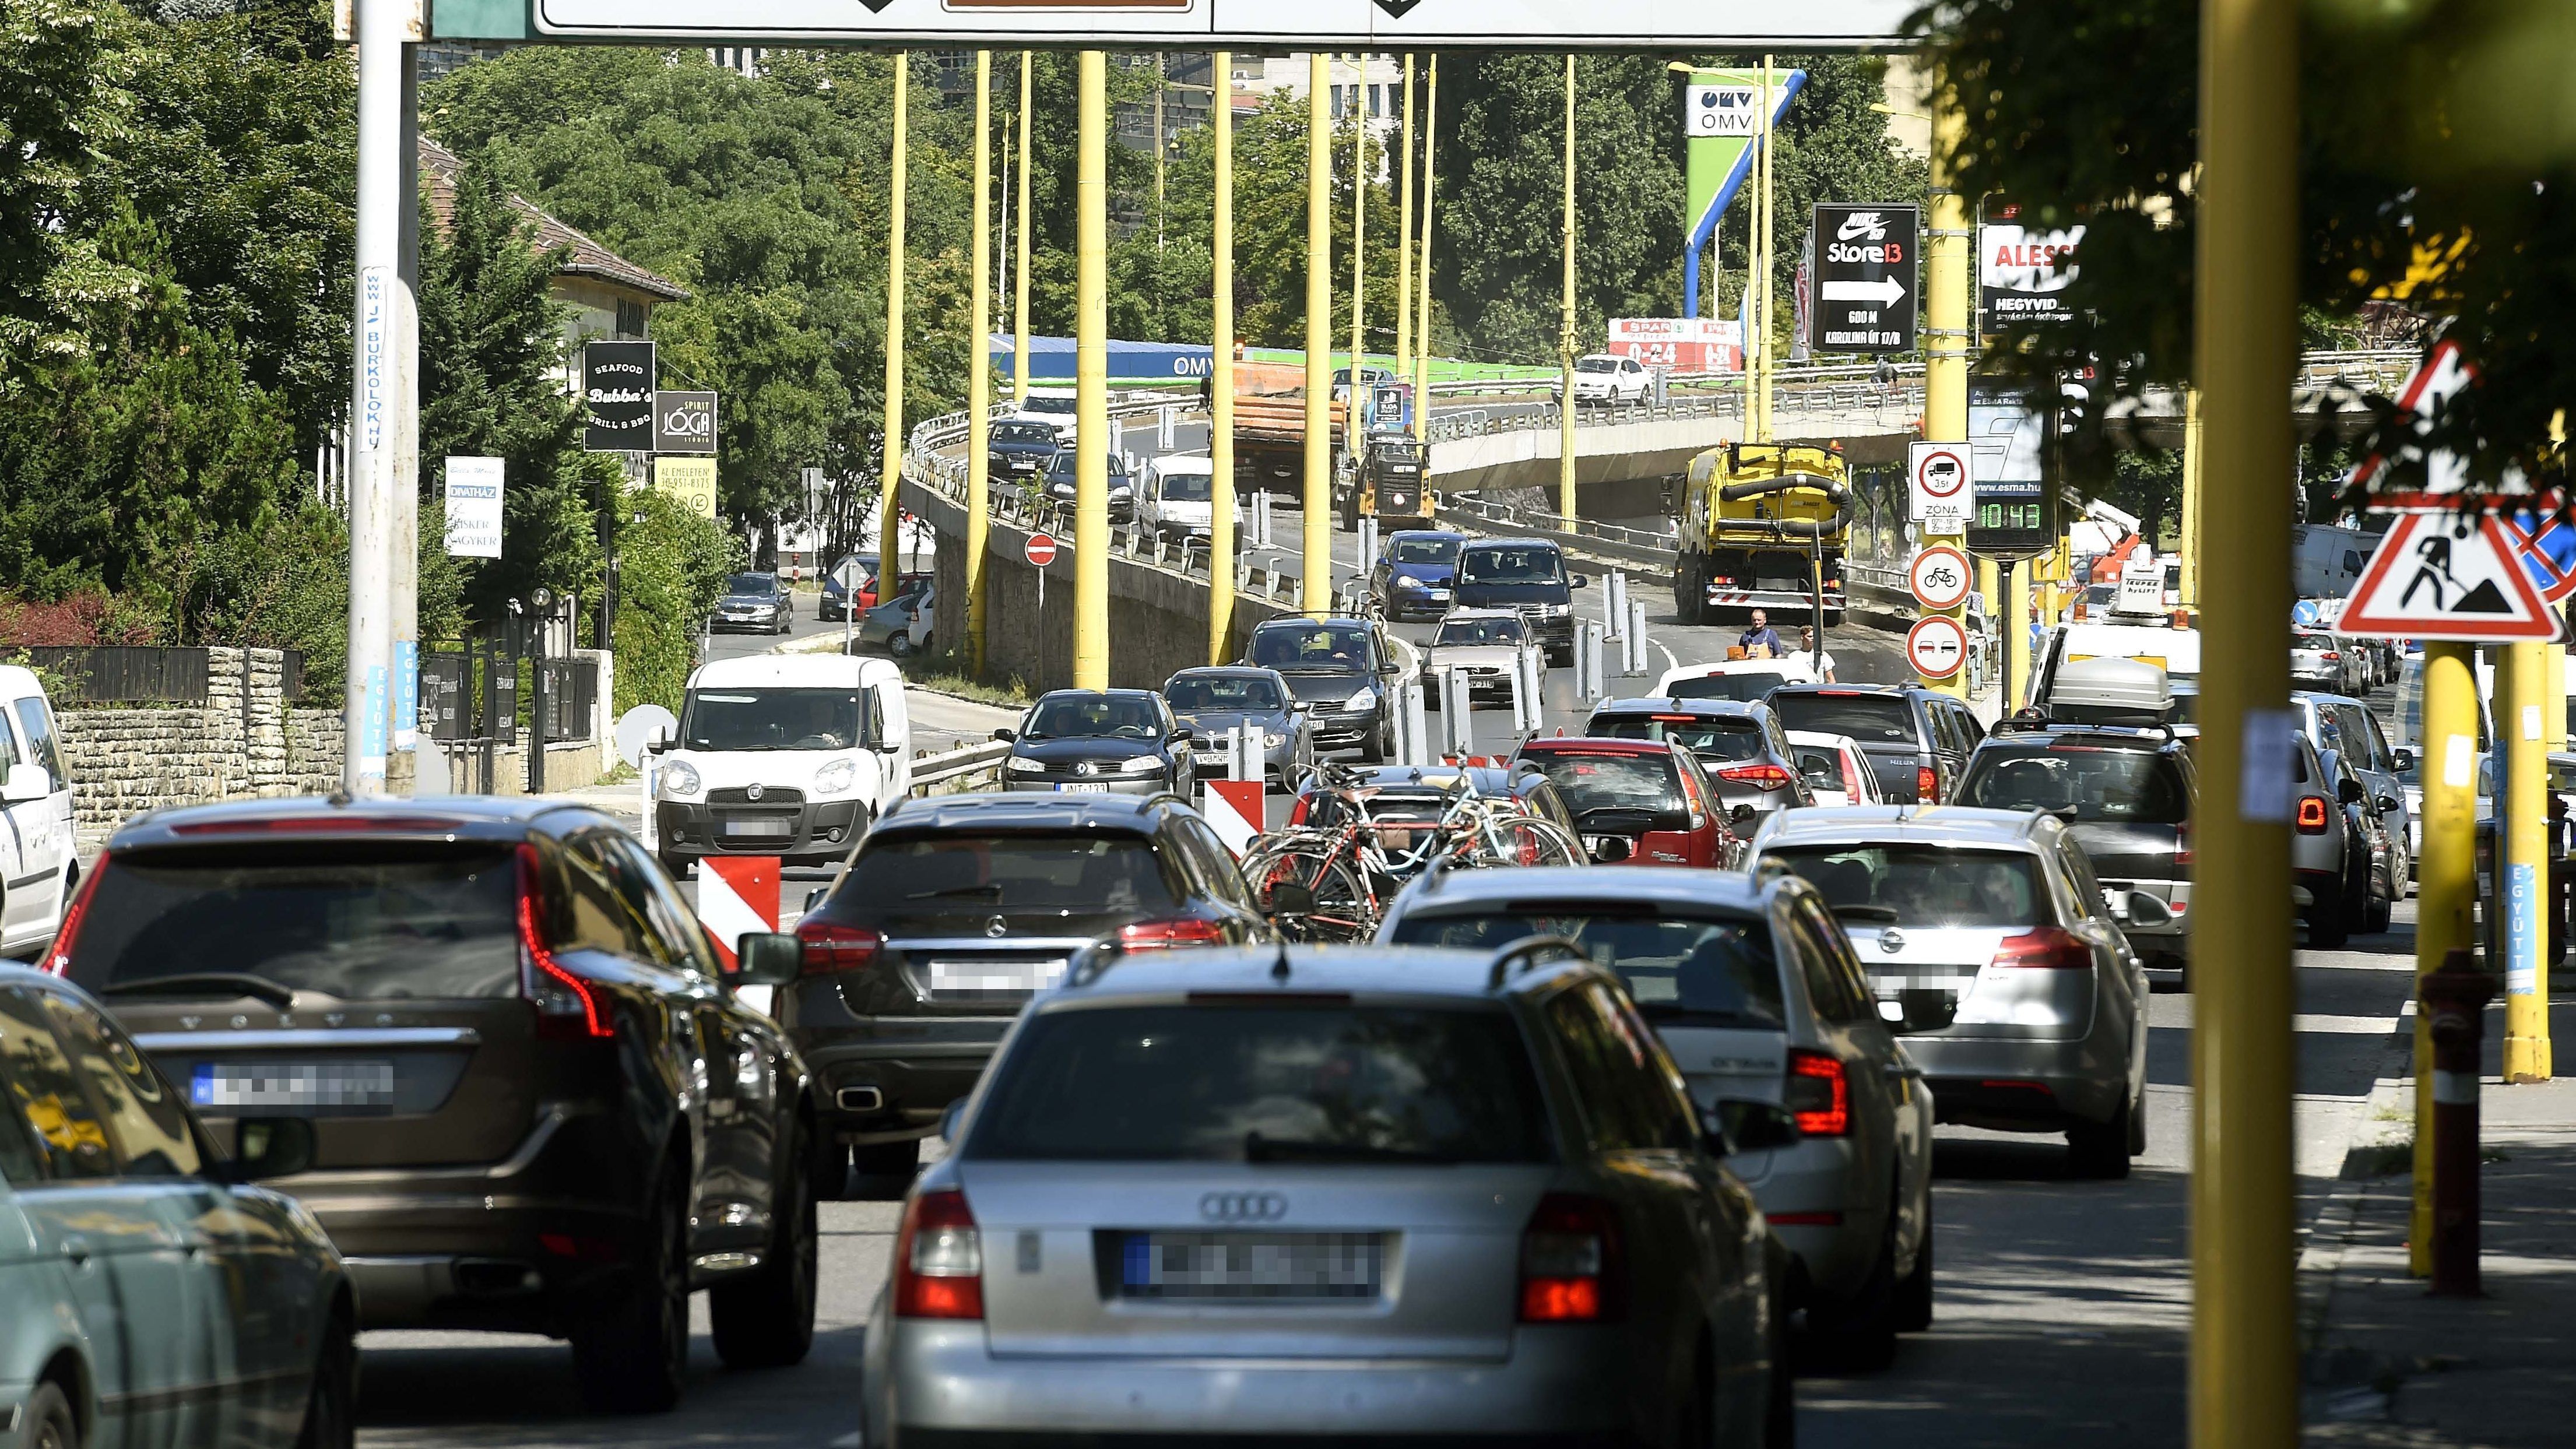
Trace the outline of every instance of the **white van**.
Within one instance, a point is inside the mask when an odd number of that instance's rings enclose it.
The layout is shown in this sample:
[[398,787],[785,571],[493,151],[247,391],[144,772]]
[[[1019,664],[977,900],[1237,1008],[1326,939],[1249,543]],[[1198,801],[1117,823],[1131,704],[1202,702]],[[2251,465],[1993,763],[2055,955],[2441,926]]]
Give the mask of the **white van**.
[[676,877],[695,859],[718,854],[780,857],[786,865],[835,862],[911,784],[911,739],[902,673],[888,660],[835,655],[760,655],[709,662],[692,674],[679,720],[679,737],[660,750],[656,805],[659,851]]
[[0,666],[0,810],[0,893],[0,956],[29,957],[51,941],[79,877],[71,780],[63,762],[59,736],[51,706],[35,672],[20,666]]
[[1202,455],[1168,455],[1145,460],[1139,497],[1139,523],[1179,542],[1193,539],[1206,540],[1211,536],[1214,484],[1212,458]]

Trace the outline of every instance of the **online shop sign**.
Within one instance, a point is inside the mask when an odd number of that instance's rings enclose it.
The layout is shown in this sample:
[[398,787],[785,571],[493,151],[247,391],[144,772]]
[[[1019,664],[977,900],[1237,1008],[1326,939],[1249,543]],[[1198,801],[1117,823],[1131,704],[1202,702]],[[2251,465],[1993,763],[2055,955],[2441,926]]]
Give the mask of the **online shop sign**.
[[1742,324],[1732,319],[1692,318],[1615,318],[1608,323],[1607,352],[1632,357],[1650,368],[1667,368],[1678,374],[1740,372],[1743,368]]

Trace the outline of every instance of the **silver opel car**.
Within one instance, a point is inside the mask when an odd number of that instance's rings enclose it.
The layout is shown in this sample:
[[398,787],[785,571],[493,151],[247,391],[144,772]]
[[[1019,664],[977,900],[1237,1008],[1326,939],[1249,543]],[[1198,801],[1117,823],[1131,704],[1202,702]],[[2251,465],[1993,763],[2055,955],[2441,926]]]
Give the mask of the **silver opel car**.
[[2078,1175],[2121,1178],[2145,1145],[2144,1086],[2148,988],[2142,964],[2122,932],[2123,921],[2159,927],[2170,918],[2162,901],[2137,891],[2109,903],[2073,833],[2050,814],[1948,806],[1880,806],[1791,812],[1771,819],[1749,848],[1758,871],[1786,869],[1816,885],[1849,931],[1884,1016],[1914,1026],[1905,1046],[1929,1078],[1940,1122],[2011,1131],[2066,1133]]
[[1770,1145],[1789,1129],[1776,1108],[1743,1107],[1724,1134],[1703,1126],[1672,1063],[1615,978],[1558,941],[1522,941],[1495,953],[1370,947],[1082,955],[1061,989],[1031,1001],[973,1096],[951,1113],[952,1154],[925,1172],[905,1205],[892,1266],[865,1333],[861,1438],[874,1447],[1182,1441],[1214,1437],[1681,1446],[1784,1444],[1794,1429],[1776,1293],[1785,1257],[1720,1154]]

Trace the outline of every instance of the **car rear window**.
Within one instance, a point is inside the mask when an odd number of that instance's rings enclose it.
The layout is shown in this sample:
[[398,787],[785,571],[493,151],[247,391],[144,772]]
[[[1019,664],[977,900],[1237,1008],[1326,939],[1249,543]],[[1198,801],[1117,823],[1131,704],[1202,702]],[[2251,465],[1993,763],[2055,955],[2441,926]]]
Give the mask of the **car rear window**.
[[1905,699],[1879,696],[1789,692],[1774,696],[1769,703],[1787,729],[1847,736],[1861,743],[1915,743],[1917,736],[1912,707]]
[[1742,702],[1760,702],[1787,682],[1785,674],[1767,671],[1742,671],[1713,674],[1673,681],[1662,693],[1667,697],[1681,699],[1715,699]]
[[835,917],[854,919],[874,914],[915,915],[971,912],[981,918],[998,911],[1073,910],[1088,913],[1162,910],[1176,904],[1163,861],[1148,841],[1138,836],[1067,832],[965,836],[950,834],[874,840],[863,850],[833,898]]
[[1548,775],[1569,810],[1580,816],[1589,811],[1604,809],[1642,809],[1656,812],[1689,806],[1669,755],[1635,755],[1554,750],[1530,750],[1524,757]]
[[1899,926],[1938,928],[2022,927],[2053,922],[2033,857],[2025,853],[1917,845],[1815,845],[1765,850],[1764,863],[1784,865],[1817,887],[1832,907],[1878,907],[1894,911]]
[[101,865],[65,975],[112,1003],[120,996],[181,995],[228,998],[241,992],[216,980],[195,987],[175,978],[235,975],[346,1000],[464,999],[512,996],[518,991],[517,864],[511,849],[335,841],[326,846],[237,846],[176,856],[109,856]]
[[1598,737],[1678,742],[1703,758],[1731,761],[1753,760],[1763,756],[1766,740],[1757,721],[1738,718],[1707,718],[1684,715],[1621,714],[1597,716],[1586,725],[1584,733]]
[[1240,1003],[1090,1008],[1044,1013],[1026,1024],[1010,1054],[997,1065],[961,1155],[970,1160],[1530,1163],[1550,1157],[1545,1107],[1518,1026],[1504,1010],[1376,1006],[1339,1002],[1289,1005],[1251,999]]
[[2067,744],[2043,749],[1980,751],[1958,792],[1955,804],[2010,810],[2071,810],[2076,821],[2133,824],[2182,824],[2188,817],[2191,800],[2178,763],[2158,752]]
[[1390,934],[1395,943],[1491,950],[1530,935],[1560,935],[1576,941],[1592,959],[1620,976],[1644,1017],[1658,1026],[1777,1028],[1784,1022],[1778,967],[1767,924],[1759,920],[1677,916],[1671,910],[1623,912],[1590,902],[1511,902],[1469,912],[1406,915]]

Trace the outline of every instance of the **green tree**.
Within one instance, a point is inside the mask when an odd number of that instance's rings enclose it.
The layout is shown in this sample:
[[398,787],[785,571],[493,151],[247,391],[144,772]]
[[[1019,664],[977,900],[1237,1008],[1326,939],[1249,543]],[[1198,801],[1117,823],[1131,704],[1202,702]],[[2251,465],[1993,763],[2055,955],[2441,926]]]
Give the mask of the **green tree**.
[[619,713],[638,704],[657,703],[677,711],[694,657],[698,621],[705,619],[720,593],[730,561],[729,542],[712,523],[689,512],[668,495],[646,489],[625,493],[621,507],[628,521],[620,535],[619,580],[621,599],[612,640],[616,656],[615,708]]

